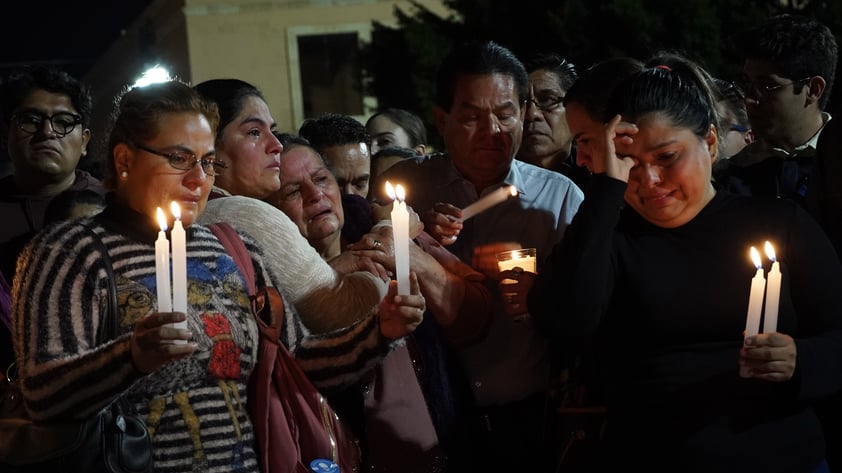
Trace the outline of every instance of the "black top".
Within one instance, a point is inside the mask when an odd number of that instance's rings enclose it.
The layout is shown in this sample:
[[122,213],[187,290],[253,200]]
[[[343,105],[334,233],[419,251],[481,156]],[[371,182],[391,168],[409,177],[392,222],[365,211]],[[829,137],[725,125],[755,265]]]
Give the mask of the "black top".
[[[591,189],[561,244],[556,246],[529,294],[529,312],[556,337],[594,335],[596,363],[609,413],[609,460],[626,469],[642,467],[647,471],[724,471],[810,472],[824,456],[824,440],[809,402],[842,389],[842,269],[821,229],[800,207],[788,200],[750,198],[719,191],[712,201],[690,222],[673,230],[656,227],[622,204],[626,183],[600,175],[593,176]],[[756,270],[749,258],[750,245],[761,250],[766,239],[775,246],[783,277],[778,330],[796,339],[797,363],[794,378],[781,384],[738,377],[738,353],[742,342],[751,280]],[[771,265],[763,256],[766,270]]]

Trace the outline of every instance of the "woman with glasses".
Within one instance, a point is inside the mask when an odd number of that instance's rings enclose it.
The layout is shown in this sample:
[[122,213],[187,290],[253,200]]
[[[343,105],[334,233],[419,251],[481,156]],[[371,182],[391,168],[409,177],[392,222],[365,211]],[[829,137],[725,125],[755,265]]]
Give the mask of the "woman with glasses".
[[[712,164],[718,156],[717,118],[710,86],[697,64],[671,56],[668,67],[657,58],[616,87],[606,105],[606,123],[593,145],[591,188],[570,227],[535,280],[527,302],[536,321],[559,337],[586,336],[595,340],[595,363],[608,413],[606,471],[625,471],[640,467],[650,472],[694,471],[826,472],[824,437],[811,403],[842,390],[842,267],[821,228],[795,203],[780,199],[755,199],[718,190],[711,183]],[[774,267],[781,275],[775,324],[747,317],[750,297],[762,305],[762,292],[749,296],[753,277],[772,294]],[[752,246],[762,249],[768,240],[775,252],[754,264],[748,256]],[[769,299],[763,319],[772,319]],[[557,311],[559,301],[564,301],[565,311]]]
[[[369,330],[368,335],[376,337],[377,331],[369,312],[371,306],[378,303],[385,294],[388,276],[382,267],[364,259],[354,268],[362,271],[339,273],[330,267],[299,233],[297,228],[284,213],[262,201],[280,188],[279,172],[281,144],[273,133],[276,127],[268,105],[257,87],[238,79],[212,79],[196,85],[196,90],[220,108],[220,124],[216,137],[217,161],[225,162],[228,168],[216,180],[207,211],[201,219],[205,222],[227,221],[248,232],[262,243],[267,255],[268,264],[285,280],[289,300],[298,310],[306,327],[316,333],[330,332],[353,325],[359,330]],[[351,333],[349,340],[361,335]]]
[[[207,226],[196,223],[206,204],[218,169],[214,139],[218,118],[217,108],[185,84],[173,81],[132,89],[120,97],[108,146],[110,151],[106,183],[113,190],[106,209],[98,216],[48,227],[36,236],[22,254],[15,289],[13,310],[17,359],[26,403],[35,420],[88,417],[121,395],[142,415],[152,436],[155,471],[259,472],[254,446],[253,431],[246,408],[249,376],[257,360],[257,331],[244,281],[236,264]],[[169,209],[172,201],[180,207],[180,222],[186,230],[187,313],[159,309],[164,301],[158,300],[155,243],[159,235],[156,208]],[[337,370],[336,362],[300,339],[305,330],[289,306],[281,339],[299,342],[291,349],[304,358],[309,369]],[[246,234],[241,234],[256,270],[256,286],[282,286],[282,282],[267,264],[260,245]],[[111,313],[118,312],[117,338],[98,345],[98,337]],[[381,315],[382,323],[402,327],[401,304]],[[110,284],[116,285],[118,307],[108,307],[106,295]],[[115,279],[109,282],[104,264],[109,257]],[[173,217],[167,212],[167,226],[173,228]],[[171,325],[186,321],[186,329]],[[405,309],[414,314],[419,307]]]
[[727,159],[735,155],[747,145],[753,141],[753,134],[746,110],[744,92],[737,84],[719,79],[714,79],[714,89],[717,111],[720,119],[719,128],[721,136],[720,148],[722,152],[721,159]]

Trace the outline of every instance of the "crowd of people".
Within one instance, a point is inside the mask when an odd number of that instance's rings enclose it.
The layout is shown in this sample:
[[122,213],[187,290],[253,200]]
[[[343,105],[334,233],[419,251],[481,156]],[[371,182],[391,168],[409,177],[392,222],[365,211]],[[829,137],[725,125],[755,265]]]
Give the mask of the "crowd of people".
[[[248,402],[250,376],[258,364],[258,332],[244,277],[209,225],[225,221],[240,233],[253,263],[257,286],[276,286],[285,301],[281,341],[360,443],[360,471],[411,473],[505,471],[611,472],[639,469],[647,471],[826,473],[842,468],[842,299],[842,199],[839,192],[840,128],[827,111],[839,51],[831,31],[815,19],[781,14],[760,22],[742,39],[743,77],[715,78],[698,62],[678,52],[658,52],[647,58],[611,57],[580,69],[550,50],[519,58],[503,45],[482,40],[455,45],[438,66],[432,111],[385,108],[363,122],[335,112],[309,118],[296,130],[280,130],[259,87],[238,79],[219,78],[192,85],[176,79],[126,89],[115,101],[99,176],[78,169],[79,160],[92,150],[91,92],[82,82],[55,68],[23,67],[0,81],[0,129],[13,170],[0,180],[0,208],[6,221],[0,232],[0,362],[5,376],[19,379],[28,411],[40,423],[85,418],[122,397],[147,422],[157,472],[260,472]],[[180,225],[186,232],[186,310],[163,309],[156,268],[156,237]],[[409,289],[399,292],[395,278],[401,266],[391,220],[393,185],[400,185],[409,211]],[[762,330],[749,318],[752,276],[768,273],[769,287]],[[536,267],[497,265],[499,253],[534,249]],[[430,112],[444,147],[433,152],[420,114]],[[116,337],[101,343],[111,313],[118,313]],[[751,261],[748,248],[772,246],[765,259]],[[116,287],[118,308],[108,307],[108,288]],[[772,288],[774,271],[780,271],[780,288]]]

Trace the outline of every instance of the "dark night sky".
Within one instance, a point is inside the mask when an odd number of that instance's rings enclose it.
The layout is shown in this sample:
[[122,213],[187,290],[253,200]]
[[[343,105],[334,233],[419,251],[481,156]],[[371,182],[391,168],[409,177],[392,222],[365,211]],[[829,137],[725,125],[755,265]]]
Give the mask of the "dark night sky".
[[0,75],[9,69],[24,64],[54,64],[81,78],[119,35],[121,30],[128,26],[152,0],[107,0],[81,1],[67,0],[59,2],[52,0],[6,0],[0,8]]

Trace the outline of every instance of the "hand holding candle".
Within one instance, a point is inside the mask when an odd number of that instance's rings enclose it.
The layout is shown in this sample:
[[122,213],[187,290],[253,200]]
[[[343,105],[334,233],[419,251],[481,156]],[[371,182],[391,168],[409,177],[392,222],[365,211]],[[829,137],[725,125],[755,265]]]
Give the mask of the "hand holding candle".
[[[536,262],[537,252],[536,248],[519,249],[497,253],[497,258],[498,270],[502,272],[507,270],[524,272],[537,273],[537,267]],[[514,321],[522,321],[530,317],[525,306],[519,297],[519,292],[529,292],[524,289],[519,290],[521,281],[507,278],[500,281],[499,286],[501,291],[501,295],[505,304],[504,308],[512,317]]]
[[395,260],[395,275],[398,285],[398,295],[410,295],[409,270],[409,213],[405,201],[405,193],[403,188],[399,183],[395,188],[387,181],[385,185],[387,194],[393,199],[393,207],[391,213],[391,218],[393,233]]
[[168,227],[166,217],[162,209],[158,206],[157,211],[157,219],[161,230],[158,235],[155,245],[156,277],[158,312],[172,312],[172,300],[170,282],[170,263],[169,242],[165,233]]
[[777,331],[777,325],[781,284],[781,275],[779,262],[776,260],[776,256],[774,248],[769,241],[765,241],[765,252],[768,258],[772,261],[772,265],[768,275],[768,280],[766,288],[766,300],[764,318],[763,333],[772,333]]
[[[171,233],[172,245],[172,271],[173,311],[187,313],[187,283],[186,260],[186,238],[185,231],[182,225],[181,218],[180,208],[176,202],[172,202],[171,207],[172,213],[175,220]],[[172,325],[176,328],[187,329],[187,321],[176,323]],[[180,340],[175,343],[186,343],[186,341]]]
[[519,190],[514,186],[505,186],[490,192],[478,200],[462,209],[462,222],[488,209],[489,208],[499,204],[511,197],[517,196]]

